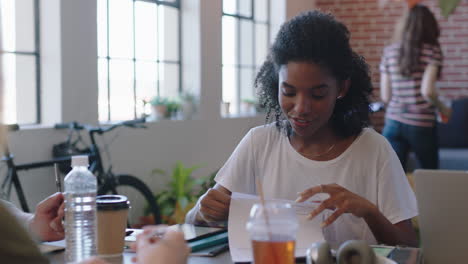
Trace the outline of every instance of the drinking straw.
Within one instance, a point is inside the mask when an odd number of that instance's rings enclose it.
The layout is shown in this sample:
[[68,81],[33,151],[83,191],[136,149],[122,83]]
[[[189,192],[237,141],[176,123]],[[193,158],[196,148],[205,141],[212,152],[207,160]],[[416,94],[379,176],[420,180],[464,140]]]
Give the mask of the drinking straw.
[[61,181],[59,175],[58,165],[59,164],[55,163],[54,164],[55,179],[57,190],[58,192],[62,192],[62,188]]
[[271,242],[272,240],[272,236],[269,222],[269,218],[268,213],[265,206],[266,205],[263,191],[262,184],[259,178],[256,178],[257,191],[260,197],[261,204],[263,208],[265,220],[267,228],[268,237]]
[[[263,208],[266,225],[267,230],[268,238],[270,242],[273,242],[273,237],[271,231],[269,219],[269,216],[265,206],[266,205],[263,190],[262,183],[259,178],[256,178],[256,183],[257,191],[260,197],[261,204]],[[273,255],[273,259],[275,264],[276,263],[278,258],[277,259],[276,253],[274,249],[273,244],[269,244],[271,247],[271,252]]]

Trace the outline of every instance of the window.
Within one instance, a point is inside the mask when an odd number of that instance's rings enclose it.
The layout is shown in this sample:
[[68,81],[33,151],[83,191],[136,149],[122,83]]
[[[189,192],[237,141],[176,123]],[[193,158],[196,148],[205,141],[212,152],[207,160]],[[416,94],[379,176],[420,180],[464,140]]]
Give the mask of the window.
[[1,59],[4,83],[3,91],[4,95],[4,122],[9,123],[30,124],[39,123],[41,119],[40,112],[40,66],[39,43],[39,0],[0,0],[1,32],[1,44],[2,54]]
[[148,111],[145,107],[143,100],[149,100],[152,96],[175,97],[181,93],[180,78],[181,74],[180,51],[180,5],[179,0],[98,0],[98,45],[99,121],[122,120],[140,117]]
[[255,74],[265,59],[266,58],[269,42],[270,19],[269,15],[270,4],[269,0],[223,0],[222,35],[222,41],[223,85],[222,98],[224,103],[229,103],[229,112],[232,114],[245,114],[245,110],[241,106],[241,101],[250,101],[255,100],[256,96],[255,90],[253,84]]

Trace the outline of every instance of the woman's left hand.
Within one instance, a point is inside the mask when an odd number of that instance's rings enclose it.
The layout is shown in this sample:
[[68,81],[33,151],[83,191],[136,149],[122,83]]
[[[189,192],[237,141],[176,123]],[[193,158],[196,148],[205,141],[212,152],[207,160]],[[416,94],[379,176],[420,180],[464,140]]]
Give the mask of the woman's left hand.
[[55,193],[39,203],[36,208],[36,211],[34,215],[32,215],[29,221],[29,227],[35,235],[37,235],[40,240],[45,241],[55,241],[60,240],[64,238],[64,228],[62,224],[62,219],[64,215],[64,197],[62,193]]
[[345,213],[351,213],[357,217],[364,218],[371,215],[377,208],[376,206],[366,199],[356,194],[337,184],[325,184],[312,187],[300,193],[296,202],[302,202],[319,193],[326,193],[330,195],[330,197],[322,202],[316,209],[311,212],[308,218],[311,219],[320,214],[323,210],[328,209],[335,210],[322,224],[322,227],[326,227],[335,221],[340,216]]

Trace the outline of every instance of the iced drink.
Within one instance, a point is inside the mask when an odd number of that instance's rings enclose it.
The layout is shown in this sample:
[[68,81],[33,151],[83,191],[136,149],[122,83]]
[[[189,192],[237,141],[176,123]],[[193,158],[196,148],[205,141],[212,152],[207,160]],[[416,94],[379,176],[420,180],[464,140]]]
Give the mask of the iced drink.
[[267,202],[264,207],[260,204],[256,204],[252,207],[249,220],[247,226],[252,244],[254,264],[295,264],[295,241],[298,224],[297,217],[295,211],[289,203],[273,202]]

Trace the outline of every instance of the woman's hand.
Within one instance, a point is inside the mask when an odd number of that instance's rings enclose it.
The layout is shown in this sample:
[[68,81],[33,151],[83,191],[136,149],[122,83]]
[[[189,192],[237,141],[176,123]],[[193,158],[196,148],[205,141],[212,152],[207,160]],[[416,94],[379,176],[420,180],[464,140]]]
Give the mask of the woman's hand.
[[153,236],[160,228],[160,226],[145,226],[143,233],[138,235],[136,243],[132,244],[132,249],[135,250],[137,255],[132,261],[143,264],[164,264],[168,263],[175,264],[186,264],[190,249],[185,241],[184,234],[181,232],[169,229],[165,233],[161,238]]
[[370,216],[376,212],[377,207],[369,201],[362,197],[354,193],[353,193],[341,186],[336,184],[328,184],[326,185],[321,185],[315,186],[300,193],[296,202],[302,202],[319,193],[326,193],[330,195],[330,197],[322,202],[316,209],[311,212],[308,218],[311,219],[320,214],[323,210],[327,209],[336,210],[322,223],[322,227],[328,226],[336,220],[340,216],[345,213],[351,213],[357,217],[364,218]]
[[29,224],[30,230],[36,235],[43,241],[53,241],[60,240],[64,238],[64,228],[62,224],[62,219],[64,215],[64,198],[62,193],[55,193],[39,203],[36,208],[36,212],[31,218]]
[[207,223],[214,222],[225,221],[228,219],[231,196],[227,193],[228,191],[224,187],[220,187],[225,189],[227,191],[226,193],[223,189],[219,189],[213,188],[208,190],[204,195],[200,197],[198,204],[199,210],[198,209],[197,220],[199,221],[203,221]]

